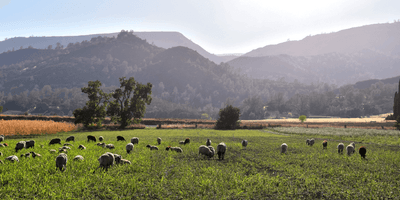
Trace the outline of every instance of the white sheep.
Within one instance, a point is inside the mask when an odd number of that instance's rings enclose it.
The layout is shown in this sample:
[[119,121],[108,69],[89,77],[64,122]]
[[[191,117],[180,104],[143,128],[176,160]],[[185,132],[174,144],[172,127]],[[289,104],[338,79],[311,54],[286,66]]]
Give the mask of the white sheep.
[[131,143],[134,144],[138,144],[139,142],[139,138],[137,137],[132,137],[131,139]]
[[158,146],[159,145],[160,145],[162,140],[159,136],[157,139]]
[[0,142],[4,141],[5,139],[3,135],[0,135]]
[[151,150],[159,150],[157,146],[153,146],[148,144],[148,145],[145,146],[147,147]]
[[344,144],[343,143],[339,143],[337,147],[338,149],[338,153],[343,153],[344,148]]
[[106,144],[104,143],[97,143],[97,146],[100,146],[104,148],[106,147]]
[[56,153],[56,150],[54,149],[50,149],[50,153]]
[[173,147],[170,146],[166,147],[167,152],[168,150],[175,151],[179,153],[182,153],[183,152],[182,148],[178,147]]
[[353,142],[349,144],[352,145],[354,149],[353,153],[355,153],[355,148],[356,150],[355,143],[356,142]]
[[242,149],[244,146],[245,150],[248,144],[248,141],[246,140],[242,140],[241,145],[242,143]]
[[204,145],[201,145],[199,148],[199,154],[202,154],[209,157],[210,158],[212,158],[214,155],[213,151],[208,147]]
[[79,155],[75,156],[73,160],[76,161],[80,161],[84,160],[83,156]]
[[17,143],[15,149],[17,153],[18,151],[23,149],[24,147],[25,149],[26,143],[25,141],[21,141]]
[[105,147],[109,149],[115,149],[115,146],[112,144],[107,144]]
[[208,138],[207,137],[206,146],[211,146],[211,142],[212,143],[210,139]]
[[99,140],[101,143],[104,139],[104,137],[103,136],[99,136]]
[[286,143],[283,143],[281,146],[281,153],[286,153],[288,146]]
[[125,159],[121,159],[120,164],[131,164],[131,162],[130,161]]
[[132,143],[128,143],[126,146],[126,150],[128,154],[129,153],[133,150],[134,146]]
[[56,167],[60,169],[62,171],[64,171],[66,168],[67,162],[68,158],[67,160],[67,155],[64,153],[60,153],[56,158]]
[[217,149],[218,158],[220,161],[222,157],[222,161],[224,159],[224,155],[227,149],[226,144],[222,142],[218,144]]
[[114,156],[115,155],[109,152],[105,152],[107,153],[102,154],[99,158],[98,160],[100,164],[101,165],[98,167],[102,167],[104,169],[108,170],[109,167],[113,165],[114,165],[115,160]]
[[354,146],[350,144],[350,146],[349,144],[346,148],[347,154],[348,156],[352,156],[350,155],[353,154],[355,152],[354,147]]
[[5,159],[11,161],[12,162],[16,161],[19,162],[19,160],[17,156],[16,155],[13,155],[9,156]]

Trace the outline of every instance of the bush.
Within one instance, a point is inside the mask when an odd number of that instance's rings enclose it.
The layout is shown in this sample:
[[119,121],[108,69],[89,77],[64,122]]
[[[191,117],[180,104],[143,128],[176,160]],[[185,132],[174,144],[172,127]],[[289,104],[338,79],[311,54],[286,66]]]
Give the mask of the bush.
[[223,130],[230,129],[234,129],[237,127],[239,127],[239,122],[238,122],[240,114],[240,109],[232,106],[233,105],[229,105],[224,108],[225,109],[220,109],[219,114],[219,118],[216,123],[216,129],[225,129]]
[[305,120],[306,122],[306,116],[305,115],[301,115],[300,117],[299,115],[299,120],[303,123]]

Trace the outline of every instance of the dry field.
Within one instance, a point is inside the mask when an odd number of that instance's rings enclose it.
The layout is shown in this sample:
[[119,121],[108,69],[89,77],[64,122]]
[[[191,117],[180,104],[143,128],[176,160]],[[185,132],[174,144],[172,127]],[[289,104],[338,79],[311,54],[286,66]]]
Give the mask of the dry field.
[[39,121],[19,120],[0,120],[0,128],[1,126],[0,135],[10,136],[13,135],[30,135],[51,134],[55,134],[59,132],[66,132],[76,130],[76,126],[72,124],[68,123],[64,123],[51,121]]

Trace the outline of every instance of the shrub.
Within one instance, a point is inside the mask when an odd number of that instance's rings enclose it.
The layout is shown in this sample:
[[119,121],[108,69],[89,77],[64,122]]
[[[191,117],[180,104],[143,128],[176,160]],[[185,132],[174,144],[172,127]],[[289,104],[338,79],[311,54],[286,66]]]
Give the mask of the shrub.
[[299,115],[299,120],[303,123],[305,120],[306,122],[306,116],[305,115],[301,115],[300,117]]
[[216,129],[234,129],[239,126],[239,123],[240,109],[232,106],[233,105],[227,105],[224,109],[220,109],[219,114],[219,118],[216,123]]

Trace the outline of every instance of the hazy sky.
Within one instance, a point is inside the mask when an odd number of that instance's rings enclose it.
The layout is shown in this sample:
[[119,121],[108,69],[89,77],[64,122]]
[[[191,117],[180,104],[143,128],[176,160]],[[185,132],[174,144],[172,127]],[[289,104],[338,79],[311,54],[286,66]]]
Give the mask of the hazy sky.
[[211,53],[217,54],[226,53],[244,53],[263,46],[284,42],[288,40],[300,40],[309,35],[333,32],[348,28],[371,24],[391,22],[400,19],[400,0],[305,0],[261,0],[257,1],[247,0],[112,0],[34,0],[0,0],[0,42],[9,37],[24,36],[63,36],[118,32],[122,30],[147,31],[178,31]]

